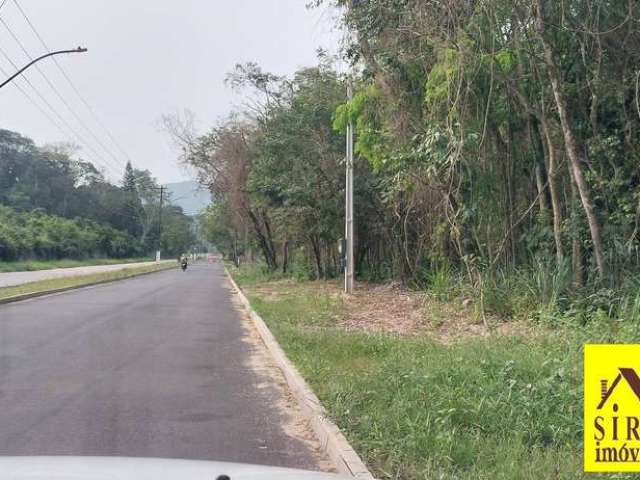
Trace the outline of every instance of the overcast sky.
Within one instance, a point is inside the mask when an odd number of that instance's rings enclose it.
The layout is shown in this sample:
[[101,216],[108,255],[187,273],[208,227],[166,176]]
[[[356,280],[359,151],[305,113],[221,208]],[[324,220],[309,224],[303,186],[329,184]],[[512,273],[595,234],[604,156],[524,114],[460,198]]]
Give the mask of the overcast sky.
[[[158,130],[158,119],[163,114],[187,108],[195,112],[199,127],[203,130],[241,103],[241,99],[224,85],[225,74],[238,62],[256,61],[266,70],[279,74],[291,74],[300,67],[314,65],[318,46],[336,52],[340,35],[335,26],[335,13],[327,9],[307,10],[306,0],[17,0],[51,51],[82,45],[89,49],[88,53],[56,57],[84,99],[90,104],[98,118],[132,160],[136,168],[148,168],[164,183],[188,179],[190,175],[178,166],[175,151],[166,135]],[[53,62],[49,59],[39,63],[43,75],[36,69],[30,69],[26,75],[35,88],[57,113],[52,113],[35,91],[22,79],[17,82],[60,128],[55,125],[12,84],[0,89],[0,127],[18,132],[34,139],[38,145],[68,141],[80,143],[65,123],[83,139],[81,155],[106,169],[108,178],[119,180],[124,156],[91,114]],[[0,15],[32,57],[44,53],[44,49],[13,0],[6,0]],[[29,59],[4,25],[0,22],[0,78],[15,70],[7,56],[19,67]],[[65,106],[44,78],[47,78],[71,108]],[[100,142],[115,158],[106,152]]]

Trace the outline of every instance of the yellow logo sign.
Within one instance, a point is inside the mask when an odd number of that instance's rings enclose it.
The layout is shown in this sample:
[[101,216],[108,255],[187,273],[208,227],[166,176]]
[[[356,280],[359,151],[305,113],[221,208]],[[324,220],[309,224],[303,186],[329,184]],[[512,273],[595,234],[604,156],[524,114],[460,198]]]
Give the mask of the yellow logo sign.
[[621,472],[640,471],[640,344],[632,345],[585,345],[584,352],[584,469],[588,472]]

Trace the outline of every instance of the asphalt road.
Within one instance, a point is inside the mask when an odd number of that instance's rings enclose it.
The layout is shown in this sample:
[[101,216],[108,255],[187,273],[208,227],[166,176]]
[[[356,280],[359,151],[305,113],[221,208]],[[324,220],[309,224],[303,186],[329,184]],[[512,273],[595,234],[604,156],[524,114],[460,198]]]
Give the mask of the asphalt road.
[[233,305],[233,292],[220,265],[193,265],[184,273],[177,269],[61,294],[0,306],[0,455],[118,455],[218,460],[326,470],[326,460],[319,456],[280,380],[269,365],[269,358]]
[[13,286],[36,281],[67,277],[84,275],[121,270],[125,268],[129,268],[154,264],[156,262],[138,262],[138,263],[103,265],[87,266],[30,271],[14,272],[0,272],[0,287]]

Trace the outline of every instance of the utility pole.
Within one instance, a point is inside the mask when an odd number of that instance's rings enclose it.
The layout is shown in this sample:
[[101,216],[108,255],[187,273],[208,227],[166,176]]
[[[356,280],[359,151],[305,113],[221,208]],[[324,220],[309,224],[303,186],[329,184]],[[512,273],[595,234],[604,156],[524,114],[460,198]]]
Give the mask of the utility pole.
[[162,224],[162,217],[163,197],[164,187],[160,185],[160,195],[159,212],[158,235],[158,244],[156,254],[156,262],[159,262],[161,259],[161,246]]
[[[350,118],[349,120],[346,135],[346,183],[345,188],[346,194],[345,217],[346,259],[345,257],[345,292],[350,294],[353,290],[354,278],[354,256],[353,209],[353,126]],[[352,88],[350,80],[348,80],[347,89],[348,100],[352,100]]]

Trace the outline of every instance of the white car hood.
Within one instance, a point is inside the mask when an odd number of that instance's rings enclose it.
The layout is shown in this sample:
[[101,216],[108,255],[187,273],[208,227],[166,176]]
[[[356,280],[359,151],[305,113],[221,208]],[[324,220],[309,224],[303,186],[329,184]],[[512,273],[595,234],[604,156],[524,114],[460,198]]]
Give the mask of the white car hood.
[[21,457],[0,457],[0,480],[210,480],[215,480],[221,475],[226,475],[232,480],[292,480],[297,479],[320,480],[339,480],[349,478],[326,473],[266,466],[207,461],[119,457],[81,457],[77,456],[37,457],[25,456]]

